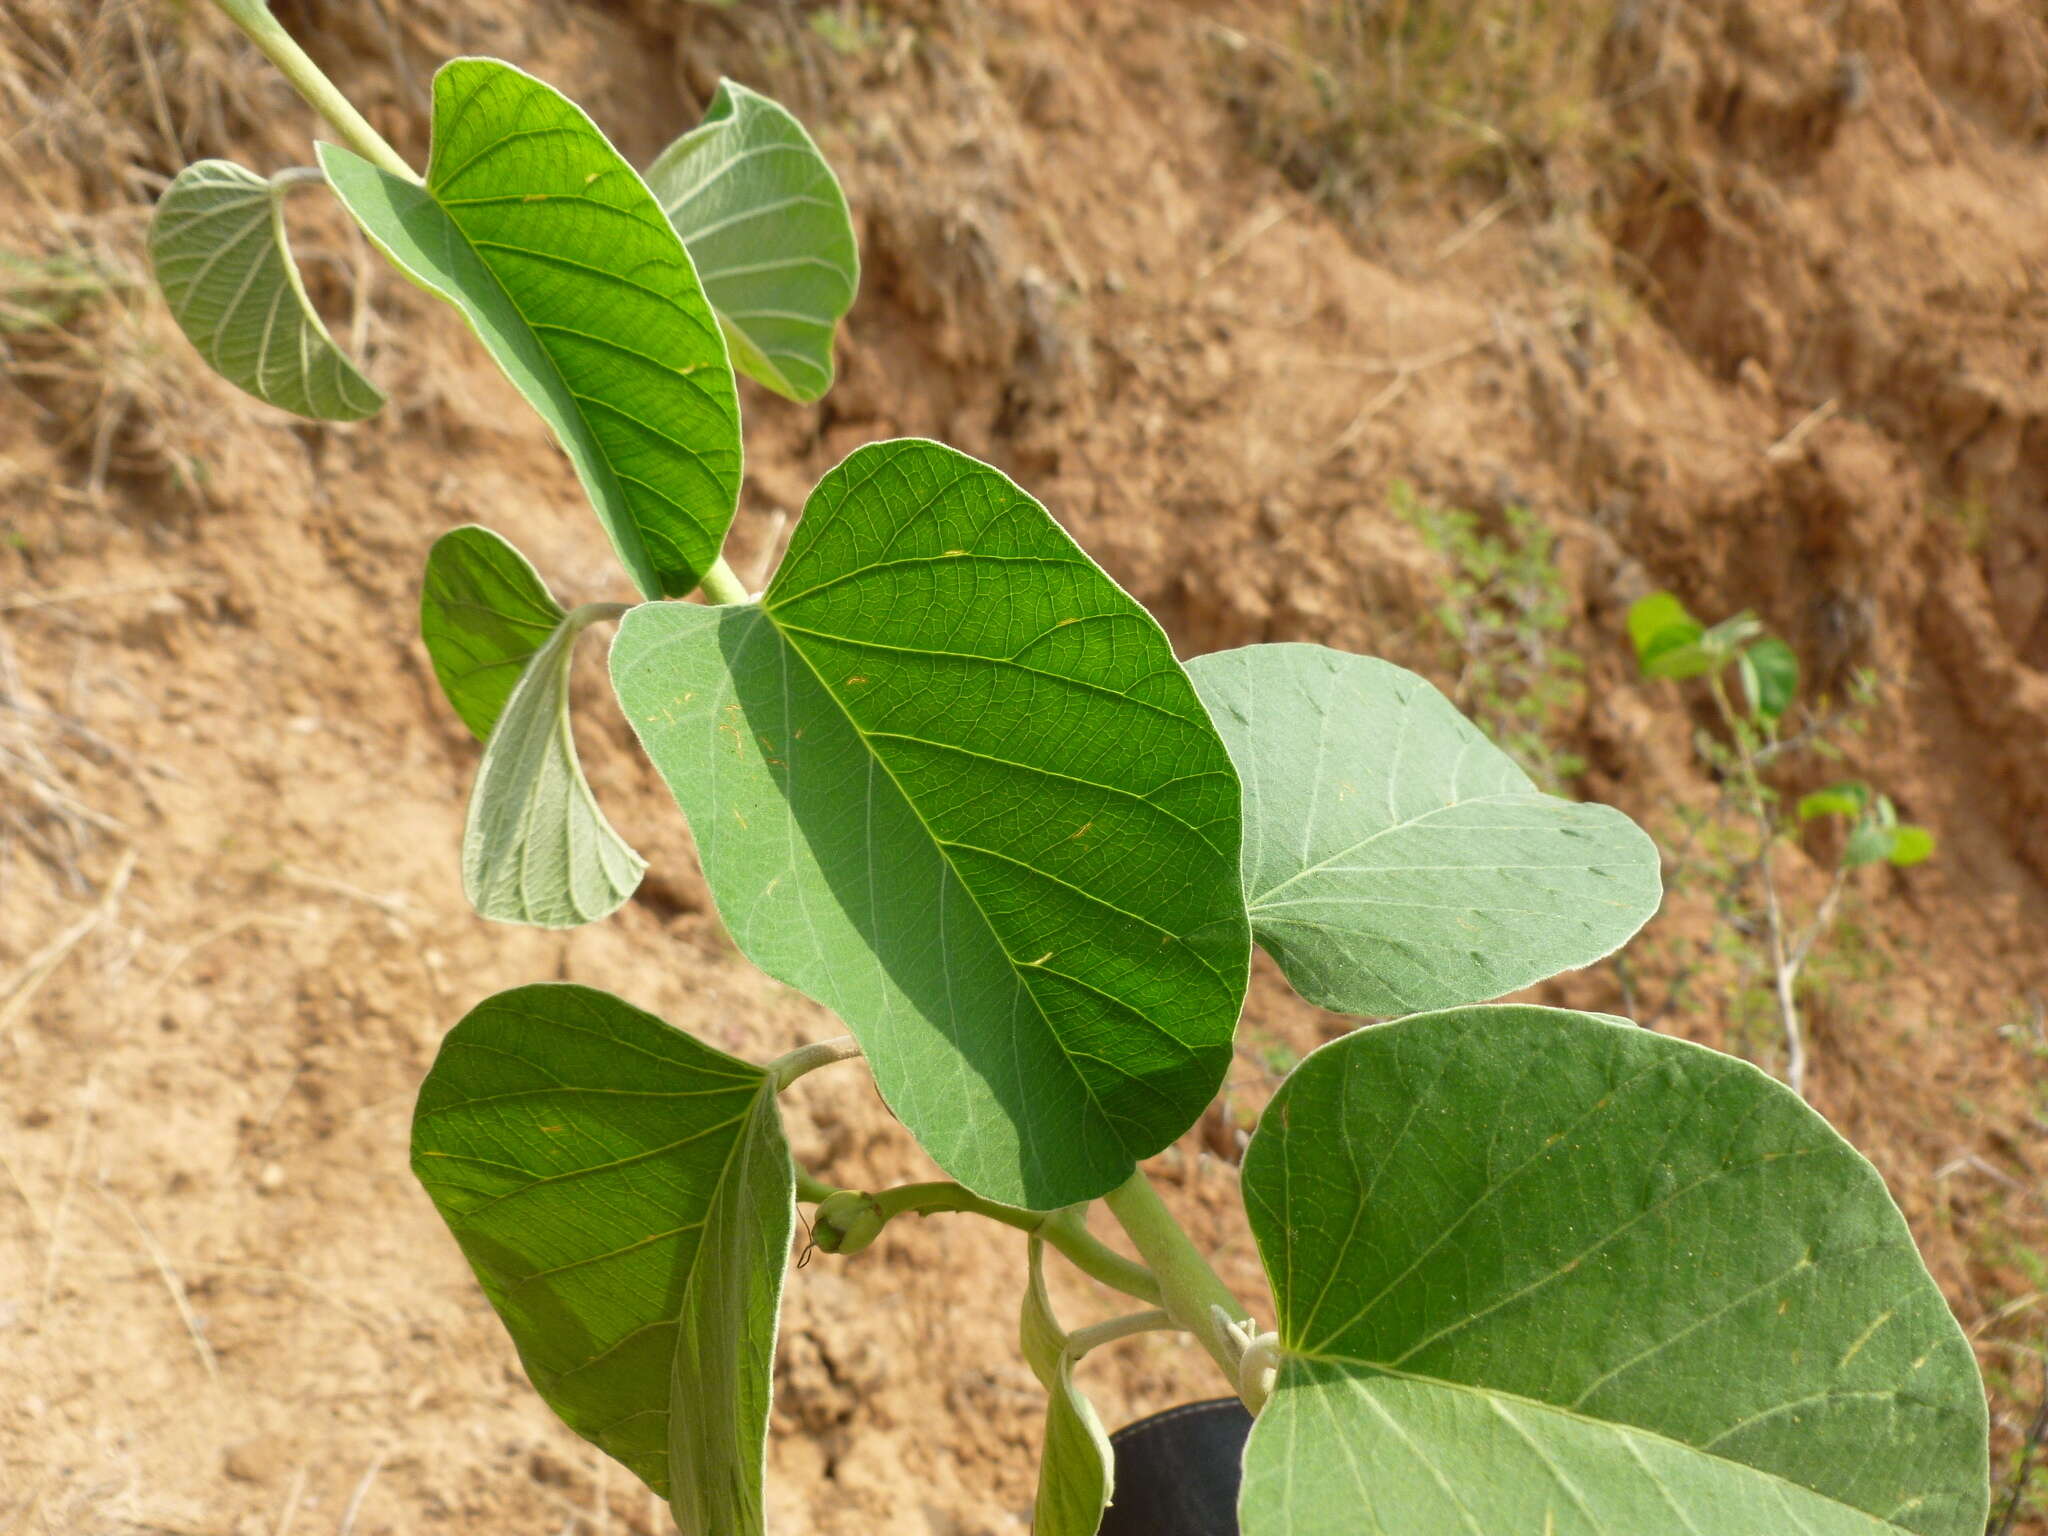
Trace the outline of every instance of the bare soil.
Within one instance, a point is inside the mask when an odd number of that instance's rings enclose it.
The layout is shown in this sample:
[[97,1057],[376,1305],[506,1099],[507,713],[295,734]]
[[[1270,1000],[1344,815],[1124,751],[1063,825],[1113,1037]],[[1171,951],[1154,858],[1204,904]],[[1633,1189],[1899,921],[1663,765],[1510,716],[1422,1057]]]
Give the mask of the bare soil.
[[[1618,154],[1563,166],[1509,197],[1461,182],[1387,200],[1364,230],[1249,153],[1243,51],[1286,44],[1291,6],[1139,0],[898,0],[873,6],[677,6],[666,0],[428,0],[404,7],[303,0],[279,12],[407,155],[424,156],[423,81],[452,52],[501,54],[569,90],[644,163],[730,73],[789,101],[843,170],[868,269],[833,395],[811,410],[748,394],[750,483],[733,550],[743,575],[764,571],[811,481],[859,442],[908,432],[939,437],[1004,466],[1165,622],[1185,655],[1262,639],[1318,640],[1437,667],[1424,617],[1450,572],[1387,504],[1393,480],[1486,514],[1527,503],[1554,529],[1587,688],[1552,732],[1589,764],[1577,792],[1618,803],[1666,839],[1718,794],[1692,748],[1697,700],[1633,678],[1620,620],[1632,598],[1667,585],[1708,617],[1753,607],[1834,690],[1859,666],[1888,681],[1845,763],[1800,761],[1780,789],[1867,775],[1942,838],[1931,865],[1859,879],[1844,949],[1812,993],[1812,1099],[1887,1175],[1992,1382],[2001,1474],[2038,1397],[2048,1302],[2048,318],[2043,17],[2020,0],[1737,0],[1616,12],[1601,67]],[[348,430],[288,422],[210,378],[150,298],[140,251],[149,198],[189,158],[226,154],[267,171],[305,158],[311,116],[200,6],[0,0],[1,256],[83,258],[102,279],[29,324],[11,265],[0,276],[0,1097],[0,1532],[666,1531],[664,1515],[544,1411],[405,1163],[410,1097],[444,1030],[485,992],[542,977],[607,986],[734,1051],[760,1055],[839,1031],[817,1007],[754,973],[720,930],[681,823],[586,659],[580,734],[598,794],[654,873],[615,920],[562,935],[484,925],[462,903],[456,853],[475,747],[439,700],[413,629],[418,568],[434,533],[468,520],[502,529],[575,601],[627,596],[558,453],[450,313],[377,271],[337,221],[306,212],[315,293],[351,328],[351,275],[371,274],[357,336],[393,407]],[[790,1284],[771,1460],[775,1530],[970,1535],[1027,1530],[1041,1401],[1013,1346],[1022,1239],[944,1216],[893,1230],[866,1256],[810,1261]],[[1283,1055],[1349,1027],[1296,1001],[1261,963],[1233,1090],[1156,1171],[1235,1286],[1260,1289],[1234,1202],[1234,1156]],[[1545,987],[1544,998],[1612,1009],[1684,990],[1659,1027],[1776,1062],[1744,1011],[1709,883],[1674,896],[1627,981],[1606,966]],[[852,1185],[927,1176],[928,1166],[853,1069],[812,1076],[790,1095],[798,1154]],[[1089,1363],[1086,1384],[1111,1424],[1213,1389],[1193,1347],[1148,1336]],[[1823,882],[1820,841],[1787,878],[1809,902]],[[1109,1304],[1078,1279],[1056,1297],[1077,1318]]]

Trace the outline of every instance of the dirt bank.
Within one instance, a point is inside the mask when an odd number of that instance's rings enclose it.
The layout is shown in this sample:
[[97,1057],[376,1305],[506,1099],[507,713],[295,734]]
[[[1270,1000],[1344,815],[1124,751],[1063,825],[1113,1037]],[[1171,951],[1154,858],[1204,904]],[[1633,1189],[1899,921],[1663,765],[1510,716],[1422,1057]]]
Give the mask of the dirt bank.
[[[1843,764],[1801,760],[1781,789],[1868,775],[1943,840],[1933,864],[1858,882],[1841,959],[1812,996],[1815,1102],[1880,1162],[1983,1357],[2005,1451],[2038,1397],[2048,1253],[2048,950],[2048,343],[2039,18],[1998,0],[1625,7],[1606,16],[1586,135],[1511,177],[1389,188],[1366,208],[1263,150],[1253,125],[1300,62],[1296,6],[1030,0],[807,6],[318,1],[279,10],[408,155],[423,155],[422,84],[450,52],[499,53],[575,94],[640,162],[693,120],[721,70],[788,100],[843,169],[868,267],[835,392],[816,410],[747,395],[750,480],[733,563],[760,571],[812,480],[859,442],[904,432],[939,436],[1017,475],[1192,653],[1270,638],[1385,652],[1458,682],[1428,618],[1455,572],[1389,498],[1395,480],[1487,520],[1527,503],[1549,530],[1581,683],[1539,725],[1586,766],[1573,789],[1620,804],[1675,845],[1675,808],[1713,805],[1685,695],[1632,680],[1619,620],[1634,596],[1667,585],[1707,616],[1754,607],[1837,694],[1857,667],[1886,680]],[[455,863],[474,746],[438,700],[412,629],[418,567],[434,532],[470,520],[502,529],[575,601],[626,595],[559,456],[449,313],[374,275],[359,340],[393,408],[347,430],[291,423],[210,380],[140,283],[147,200],[186,159],[224,153],[266,170],[304,159],[310,116],[200,8],[12,0],[0,12],[0,175],[32,219],[7,233],[5,365],[0,411],[0,990],[0,1266],[0,1529],[101,1532],[666,1530],[644,1495],[549,1419],[404,1163],[410,1096],[444,1029],[490,989],[553,976],[609,987],[737,1051],[769,1053],[837,1029],[740,960],[710,912],[685,831],[586,661],[579,729],[598,795],[656,873],[614,921],[561,936],[484,926],[463,907]],[[812,1261],[791,1284],[772,1465],[778,1530],[1024,1531],[1041,1401],[1012,1344],[1021,1243],[936,1217],[853,1261]],[[1746,1006],[1712,880],[1698,881],[1653,926],[1630,978],[1602,968],[1545,994],[1592,1007],[1681,996],[1660,1027],[1773,1059]],[[923,1176],[924,1161],[850,1070],[808,1078],[792,1097],[798,1152],[852,1184]],[[1219,1117],[1160,1162],[1163,1179],[1246,1293],[1257,1276],[1233,1210],[1235,1127]],[[1089,1389],[1111,1423],[1210,1388],[1199,1354],[1153,1338],[1088,1364]],[[1262,966],[1230,1113],[1255,1114],[1276,1063],[1345,1026],[1293,1000]],[[305,232],[318,294],[346,312],[360,248],[316,215]],[[1058,1298],[1080,1317],[1108,1304],[1078,1281]]]

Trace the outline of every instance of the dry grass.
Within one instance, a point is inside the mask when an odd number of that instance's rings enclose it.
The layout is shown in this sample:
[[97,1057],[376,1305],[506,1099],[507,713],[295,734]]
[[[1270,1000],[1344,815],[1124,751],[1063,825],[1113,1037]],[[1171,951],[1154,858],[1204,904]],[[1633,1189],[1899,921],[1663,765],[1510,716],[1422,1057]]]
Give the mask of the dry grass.
[[258,113],[250,71],[232,68],[222,28],[206,9],[118,0],[85,13],[58,0],[16,0],[0,10],[0,111],[20,126],[0,141],[0,198],[23,214],[0,247],[0,369],[18,408],[74,455],[83,472],[63,493],[97,506],[114,475],[167,480],[182,492],[196,492],[202,472],[186,369],[164,366],[176,338],[154,305],[141,246],[152,199],[180,166],[245,134]]
[[1212,34],[1218,81],[1254,149],[1300,187],[1349,217],[1358,219],[1409,189],[1439,189],[1449,182],[1472,180],[1493,194],[1549,195],[1559,163],[1577,160],[1609,143],[1612,132],[1601,89],[1602,58],[1615,13],[1614,0],[1294,0],[1260,33],[1216,27]]

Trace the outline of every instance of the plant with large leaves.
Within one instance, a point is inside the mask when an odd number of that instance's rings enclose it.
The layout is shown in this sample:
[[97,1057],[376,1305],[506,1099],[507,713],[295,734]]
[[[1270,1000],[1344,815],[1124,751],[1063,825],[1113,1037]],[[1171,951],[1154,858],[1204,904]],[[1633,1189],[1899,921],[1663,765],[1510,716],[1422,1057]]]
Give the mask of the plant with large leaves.
[[[1310,645],[1258,646],[1180,664],[1158,626],[1007,476],[935,442],[863,447],[821,479],[765,592],[750,598],[719,556],[740,488],[739,372],[800,402],[822,395],[859,269],[844,197],[813,141],[782,107],[730,81],[643,179],[566,97],[504,63],[457,59],[436,76],[427,173],[406,167],[256,0],[218,0],[334,128],[318,169],[269,178],[208,161],[172,183],[153,240],[163,286],[202,353],[231,380],[286,409],[349,420],[379,403],[304,301],[277,216],[282,187],[323,180],[398,270],[452,304],[557,436],[642,603],[561,604],[517,549],[480,527],[446,533],[428,557],[420,627],[437,679],[482,750],[460,869],[483,916],[555,927],[602,918],[631,896],[642,864],[606,822],[577,763],[567,687],[578,635],[616,620],[610,675],[622,709],[689,821],[717,907],[739,948],[853,1031],[753,1065],[606,993],[558,984],[489,997],[448,1034],[418,1101],[413,1161],[542,1394],[568,1425],[648,1482],[687,1533],[758,1533],[777,1315],[799,1200],[821,1251],[854,1255],[904,1212],[973,1214],[1029,1233],[1020,1343],[1050,1398],[1036,1527],[1047,1536],[1090,1536],[1115,1494],[1111,1450],[1076,1375],[1091,1351],[1152,1328],[1192,1333],[1258,1417],[1246,1456],[1242,1519],[1248,1532],[1975,1535],[1985,1507],[1985,1413],[1971,1356],[1874,1172],[1795,1097],[1742,1063],[1592,1015],[1477,1004],[1610,953],[1658,904],[1657,851],[1621,814],[1544,794],[1422,679]],[[1243,1183],[1278,1327],[1261,1335],[1138,1167],[1194,1125],[1223,1081],[1255,941],[1312,1002],[1401,1021],[1344,1035],[1289,1076],[1250,1143]],[[777,1100],[812,1069],[855,1055],[948,1178],[875,1191],[841,1190],[790,1160]],[[1143,1308],[1070,1328],[1054,1317],[1042,1267],[1051,1251]],[[1690,632],[1648,637],[1671,670],[1708,642]],[[1138,1256],[1108,1248],[1086,1221],[1101,1199]],[[1751,656],[1757,697],[1783,692],[1774,653]]]

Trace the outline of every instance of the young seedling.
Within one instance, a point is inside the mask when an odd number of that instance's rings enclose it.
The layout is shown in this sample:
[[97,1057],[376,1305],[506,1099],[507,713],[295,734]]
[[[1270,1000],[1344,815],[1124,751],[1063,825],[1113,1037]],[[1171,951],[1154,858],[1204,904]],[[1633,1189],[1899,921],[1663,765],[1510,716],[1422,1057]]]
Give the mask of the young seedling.
[[[280,186],[319,177],[402,272],[453,305],[558,437],[643,602],[567,607],[504,539],[472,527],[445,535],[427,559],[422,634],[453,709],[484,742],[461,869],[479,911],[556,926],[599,919],[632,893],[641,863],[606,822],[577,766],[566,712],[568,652],[589,627],[616,622],[610,671],[619,702],[689,821],[718,910],[739,948],[852,1031],[761,1064],[737,1059],[614,996],[572,984],[529,985],[480,1001],[448,1035],[417,1102],[413,1163],[551,1407],[648,1483],[692,1536],[759,1533],[774,1340],[799,1201],[822,1251],[853,1256],[908,1211],[975,1215],[1029,1232],[1020,1340],[1050,1399],[1035,1527],[1046,1536],[1087,1536],[1114,1495],[1110,1451],[1077,1372],[1090,1352],[1147,1329],[1191,1334],[1258,1417],[1244,1455],[1241,1527],[1249,1533],[1637,1533],[1979,1536],[1987,1503],[1986,1411],[1973,1358],[1875,1171],[1795,1096],[1744,1063],[1598,1015],[1482,1003],[1621,945],[1659,902],[1657,851],[1623,815],[1547,796],[1424,681],[1392,665],[1308,645],[1261,645],[1180,663],[1159,627],[1006,475],[934,442],[864,446],[820,480],[765,591],[749,596],[720,557],[742,472],[736,370],[801,401],[830,385],[832,336],[858,282],[851,225],[832,174],[789,114],[736,84],[643,176],[561,94],[505,63],[457,58],[434,77],[432,156],[419,175],[381,141],[255,0],[218,1],[328,121],[317,172],[266,177],[211,168],[174,184],[158,224],[157,265],[186,331],[232,380],[293,409],[348,418],[375,401],[305,305],[273,214]],[[1349,1034],[1301,1061],[1263,1116],[1242,1168],[1247,1216],[1272,1284],[1270,1333],[1220,1280],[1139,1167],[1193,1126],[1224,1080],[1255,941],[1318,1004],[1399,1021]],[[851,1192],[791,1162],[778,1097],[805,1073],[856,1055],[946,1179]],[[1135,1302],[1134,1311],[1076,1326],[1054,1316],[1042,1278],[1049,1251]],[[1092,1236],[1085,1213],[1101,1200],[1138,1258]]]
[[[1899,822],[1893,802],[1860,782],[1845,782],[1805,796],[1796,805],[1796,819],[1786,817],[1762,771],[1772,760],[1803,745],[1825,743],[1824,726],[1785,736],[1782,726],[1798,695],[1798,661],[1791,647],[1746,612],[1708,628],[1696,621],[1672,593],[1657,591],[1632,604],[1626,621],[1640,670],[1647,678],[1704,679],[1724,735],[1699,737],[1700,751],[1724,781],[1746,825],[1751,851],[1732,877],[1728,900],[1738,903],[1752,876],[1763,895],[1761,921],[1774,1002],[1785,1041],[1785,1082],[1804,1096],[1807,1052],[1799,1005],[1797,981],[1816,947],[1832,929],[1852,870],[1881,861],[1902,867],[1924,862],[1934,851],[1934,838],[1924,827]],[[1779,843],[1797,835],[1799,826],[1818,817],[1836,819],[1846,827],[1826,891],[1803,924],[1791,918],[1773,861]],[[1740,678],[1742,705],[1738,707],[1725,680],[1731,667]],[[1685,851],[1700,831],[1696,823]]]

